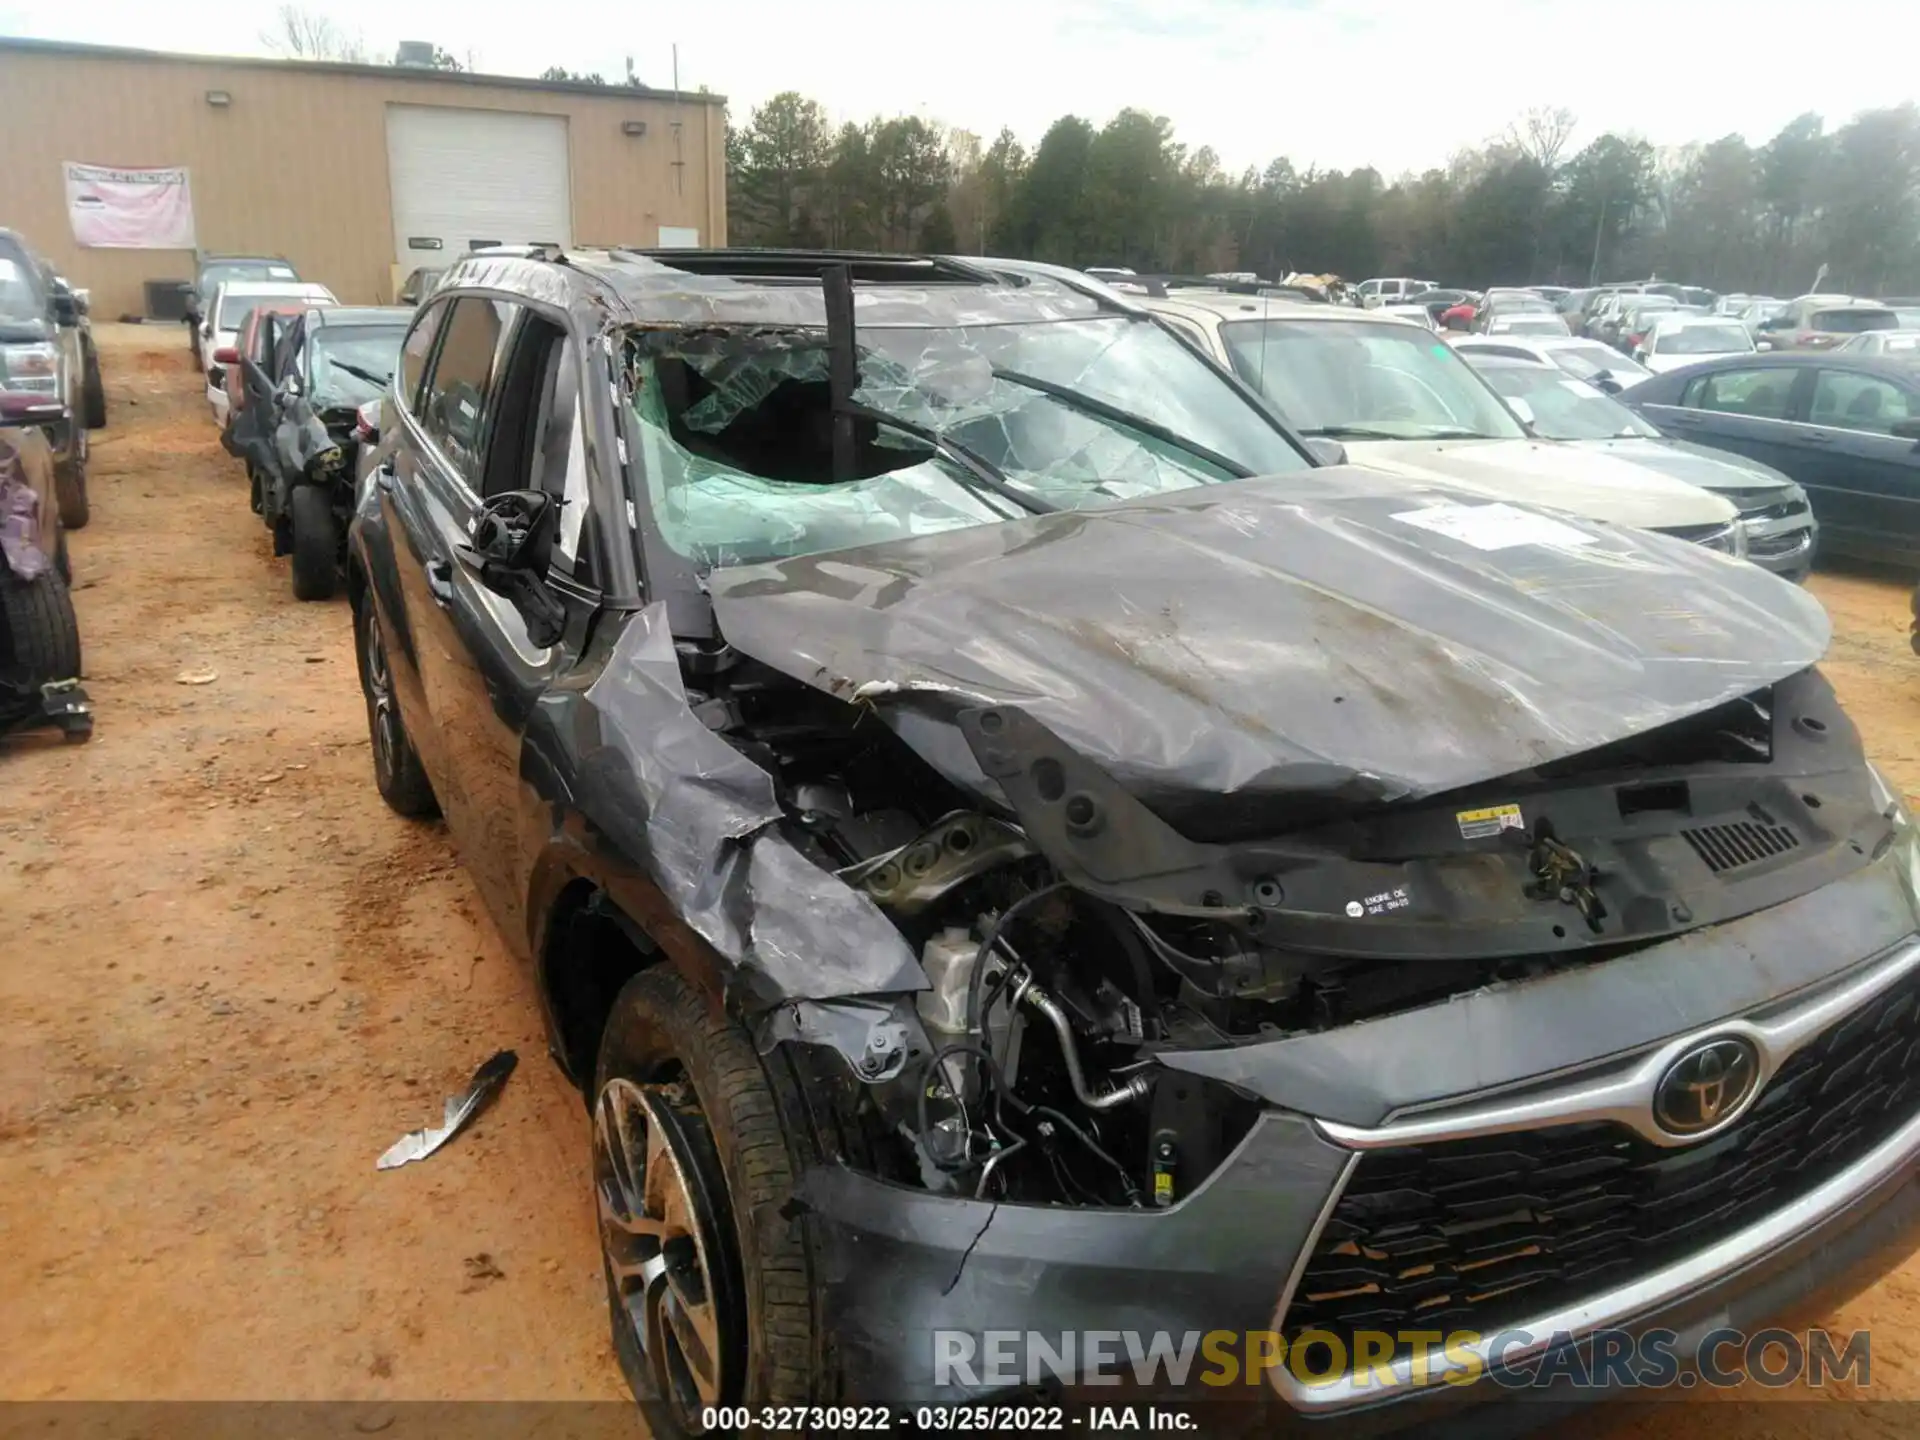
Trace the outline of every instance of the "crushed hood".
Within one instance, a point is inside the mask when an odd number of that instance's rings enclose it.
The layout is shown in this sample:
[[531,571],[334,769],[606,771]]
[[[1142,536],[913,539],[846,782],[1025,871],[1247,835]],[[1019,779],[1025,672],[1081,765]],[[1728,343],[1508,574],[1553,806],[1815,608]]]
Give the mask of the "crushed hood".
[[1723,525],[1732,522],[1736,512],[1724,498],[1627,458],[1561,442],[1508,440],[1372,441],[1343,441],[1353,463],[1419,479],[1436,479],[1489,498],[1521,505],[1553,508],[1612,523],[1652,529],[1679,529]]
[[[932,763],[954,779],[990,790],[951,720],[961,710],[985,704],[1018,705],[1170,819],[1201,796],[1395,799],[1441,792],[1582,752],[1708,708],[1793,674],[1820,658],[1830,634],[1824,611],[1809,596],[1752,565],[1664,537],[1507,508],[1354,467],[1337,467],[717,572],[709,579],[716,620],[732,646],[788,675],[843,698],[868,702]],[[1468,539],[1395,517],[1439,506]]]

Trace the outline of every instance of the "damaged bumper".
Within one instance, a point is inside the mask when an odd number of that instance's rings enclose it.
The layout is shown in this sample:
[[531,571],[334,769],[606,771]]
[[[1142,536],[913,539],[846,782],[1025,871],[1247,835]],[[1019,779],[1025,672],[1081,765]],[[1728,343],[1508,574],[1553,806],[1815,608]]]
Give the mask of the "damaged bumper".
[[[1228,1331],[1243,1356],[1248,1332],[1403,1330],[1425,1300],[1399,1288],[1391,1246],[1359,1233],[1393,1186],[1423,1183],[1407,1162],[1438,1155],[1457,1167],[1494,1155],[1494,1173],[1474,1176],[1508,1195],[1529,1193],[1511,1171],[1530,1153],[1567,1161],[1578,1144],[1630,1158],[1656,1189],[1631,1222],[1648,1234],[1609,1233],[1608,1245],[1651,1259],[1595,1275],[1548,1277],[1511,1302],[1460,1302],[1438,1326],[1475,1332],[1483,1366],[1494,1341],[1521,1331],[1536,1340],[1500,1346],[1503,1373],[1520,1372],[1599,1327],[1678,1331],[1680,1354],[1717,1326],[1752,1327],[1811,1298],[1851,1293],[1916,1245],[1920,1215],[1920,955],[1911,833],[1855,876],[1759,914],[1607,962],[1316,1035],[1162,1056],[1164,1066],[1260,1095],[1265,1111],[1215,1173],[1174,1206],[1154,1212],[1006,1204],[922,1193],[835,1167],[811,1171],[800,1191],[825,1257],[821,1274],[847,1394],[903,1401],[963,1401],[1060,1381],[1098,1401],[1115,1394],[1049,1358],[1031,1375],[1024,1337],[1106,1339],[1103,1374],[1139,1379],[1133,1347]],[[1552,1387],[1415,1383],[1404,1355],[1390,1384],[1376,1373],[1315,1373],[1313,1384],[1275,1368],[1257,1399],[1277,1416],[1323,1416],[1391,1407],[1381,1425],[1424,1424],[1502,1393],[1551,1397]],[[1677,1143],[1653,1122],[1664,1076],[1700,1043],[1749,1037],[1759,1061],[1750,1091],[1700,1145]],[[1244,1378],[1224,1388],[1196,1383],[1209,1367],[1197,1356],[1184,1384],[1154,1386],[1187,1401],[1248,1399]],[[1343,1234],[1388,1265],[1369,1274],[1341,1271]],[[1578,1247],[1566,1220],[1548,1217],[1561,1251]],[[1677,1239],[1657,1229],[1670,1220],[1698,1228]],[[1401,1276],[1448,1263],[1433,1251]],[[1427,1215],[1429,1237],[1450,1230],[1448,1217]],[[1738,1193],[1762,1198],[1729,1210],[1720,1202]],[[1545,1162],[1526,1178],[1551,1184]],[[1345,1292],[1370,1292],[1359,1311]]]

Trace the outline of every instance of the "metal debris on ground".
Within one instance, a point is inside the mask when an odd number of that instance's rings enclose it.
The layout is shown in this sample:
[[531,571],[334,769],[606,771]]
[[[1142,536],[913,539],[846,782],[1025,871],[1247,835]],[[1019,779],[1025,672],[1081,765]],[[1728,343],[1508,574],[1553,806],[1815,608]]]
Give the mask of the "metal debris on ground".
[[376,1169],[389,1170],[428,1157],[459,1133],[503,1085],[517,1065],[517,1053],[511,1050],[503,1050],[492,1056],[477,1069],[465,1091],[445,1101],[443,1120],[439,1126],[408,1133],[381,1155],[376,1164]]

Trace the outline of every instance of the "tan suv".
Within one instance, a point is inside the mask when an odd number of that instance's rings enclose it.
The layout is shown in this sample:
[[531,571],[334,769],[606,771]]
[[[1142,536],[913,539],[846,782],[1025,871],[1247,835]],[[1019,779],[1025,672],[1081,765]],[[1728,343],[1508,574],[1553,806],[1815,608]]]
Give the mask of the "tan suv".
[[1756,335],[1757,348],[1775,350],[1828,350],[1859,334],[1900,328],[1898,313],[1877,301],[1830,295],[1810,295],[1793,300],[1780,315],[1760,325]]

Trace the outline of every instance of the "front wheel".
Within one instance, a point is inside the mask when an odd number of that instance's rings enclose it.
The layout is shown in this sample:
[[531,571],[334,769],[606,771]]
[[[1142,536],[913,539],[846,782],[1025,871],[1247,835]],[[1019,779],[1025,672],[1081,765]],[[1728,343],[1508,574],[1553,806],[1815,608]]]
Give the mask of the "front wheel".
[[327,600],[333,595],[338,571],[338,529],[327,490],[319,486],[302,484],[295,487],[289,501],[289,515],[292,592],[296,598],[304,601]]
[[595,1195],[617,1357],[655,1438],[704,1434],[703,1411],[713,1406],[803,1404],[822,1398],[811,1259],[802,1218],[791,1205],[798,1164],[783,1115],[799,1104],[777,1054],[764,1064],[744,1029],[714,1010],[671,968],[661,966],[638,973],[619,993],[603,1033],[596,1070],[592,1133]]
[[383,799],[396,812],[408,818],[428,819],[440,813],[435,795],[406,729],[394,695],[387,653],[373,595],[365,594],[355,612],[357,660],[366,702],[376,785]]

